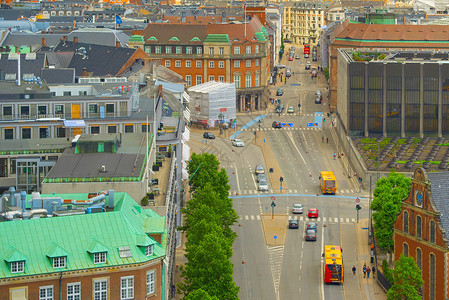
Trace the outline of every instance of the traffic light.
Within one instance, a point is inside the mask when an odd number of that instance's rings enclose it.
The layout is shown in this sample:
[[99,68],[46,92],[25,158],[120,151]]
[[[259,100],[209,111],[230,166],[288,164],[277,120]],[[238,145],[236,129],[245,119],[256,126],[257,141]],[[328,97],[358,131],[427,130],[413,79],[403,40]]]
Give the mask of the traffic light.
[[258,122],[260,125],[261,121],[260,118]]
[[274,201],[272,201],[271,206],[271,207],[275,207],[276,205]]
[[356,204],[356,210],[360,210],[361,208],[360,204]]
[[270,168],[269,171],[271,173],[273,173],[274,169],[273,171],[273,168]]
[[283,177],[281,175],[280,180],[280,182],[283,182]]

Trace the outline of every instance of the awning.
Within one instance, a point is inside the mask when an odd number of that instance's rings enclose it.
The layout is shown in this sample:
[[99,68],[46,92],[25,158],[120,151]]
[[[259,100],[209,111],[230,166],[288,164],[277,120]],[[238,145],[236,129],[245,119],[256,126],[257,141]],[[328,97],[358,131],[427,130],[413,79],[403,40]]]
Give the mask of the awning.
[[64,127],[86,127],[84,120],[64,120]]

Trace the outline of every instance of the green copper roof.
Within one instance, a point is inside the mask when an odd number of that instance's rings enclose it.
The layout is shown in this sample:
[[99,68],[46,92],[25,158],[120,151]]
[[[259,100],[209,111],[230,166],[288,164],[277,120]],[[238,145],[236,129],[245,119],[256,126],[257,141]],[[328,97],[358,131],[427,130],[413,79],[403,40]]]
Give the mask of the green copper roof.
[[267,38],[268,34],[264,26],[261,27],[261,31]]
[[229,38],[228,34],[208,34],[204,42],[207,43],[229,43],[231,42]]
[[148,41],[152,40],[153,41],[157,41],[157,38],[153,36],[151,36],[148,40]]
[[262,33],[264,32],[256,32],[255,34],[258,41],[267,41],[266,36]]
[[197,37],[193,37],[190,41],[199,41],[201,40]]
[[179,38],[175,37],[173,37],[168,40],[170,41],[179,41]]
[[358,42],[367,43],[371,42],[382,43],[420,43],[424,44],[435,43],[449,43],[449,40],[439,40],[441,41],[435,40],[430,41],[418,40],[369,40],[353,39],[347,38],[349,39],[343,38],[335,38],[335,40],[342,40],[354,42]]
[[[99,213],[0,222],[0,258],[0,278],[5,278],[54,273],[68,271],[143,263],[161,257],[165,255],[166,240],[165,219],[149,209],[143,209],[126,193],[120,193],[116,192],[114,196],[115,200],[115,207],[113,211]],[[51,257],[67,256],[66,268],[53,268]],[[25,261],[24,273],[11,273],[9,262]],[[92,253],[107,252],[106,264],[94,264]],[[82,196],[86,199],[88,194],[61,194],[59,195],[40,195],[44,197],[60,197],[64,199],[76,199]],[[119,247],[128,247],[131,255],[127,257],[121,257]],[[157,243],[149,234],[162,233],[162,244]],[[145,246],[153,245],[153,256],[145,257]]]
[[139,35],[132,35],[129,40],[131,42],[144,42],[144,40],[143,36]]

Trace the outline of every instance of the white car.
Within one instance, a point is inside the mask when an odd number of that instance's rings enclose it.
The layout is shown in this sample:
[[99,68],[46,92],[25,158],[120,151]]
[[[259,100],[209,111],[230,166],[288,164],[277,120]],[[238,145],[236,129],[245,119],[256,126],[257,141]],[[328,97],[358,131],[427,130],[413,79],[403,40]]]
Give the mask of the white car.
[[292,209],[292,213],[294,214],[298,213],[296,214],[302,214],[303,212],[303,208],[302,204],[294,204]]
[[266,180],[260,180],[258,184],[258,190],[261,191],[268,191],[268,184]]
[[236,147],[244,147],[244,142],[240,139],[235,139],[232,141],[232,145]]
[[294,108],[293,107],[289,107],[287,111],[287,113],[294,113]]

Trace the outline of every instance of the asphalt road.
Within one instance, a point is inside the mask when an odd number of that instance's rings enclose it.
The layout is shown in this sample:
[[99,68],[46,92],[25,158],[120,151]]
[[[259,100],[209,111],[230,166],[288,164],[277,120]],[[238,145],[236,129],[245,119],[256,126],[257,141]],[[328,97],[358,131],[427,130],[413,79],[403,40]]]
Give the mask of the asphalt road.
[[[322,253],[324,244],[340,244],[344,250],[345,279],[351,277],[351,268],[355,260],[355,234],[356,212],[353,197],[358,196],[356,189],[348,180],[338,159],[334,160],[332,143],[322,142],[323,132],[320,128],[308,128],[307,123],[313,122],[323,113],[324,104],[314,104],[316,81],[310,79],[310,74],[298,60],[285,63],[295,73],[283,87],[284,95],[279,97],[287,110],[289,106],[295,107],[295,113],[278,115],[268,111],[260,124],[275,157],[265,162],[261,148],[253,144],[254,138],[253,131],[260,127],[257,123],[240,133],[238,137],[244,141],[245,146],[240,148],[233,147],[229,139],[218,138],[214,140],[203,141],[203,151],[215,154],[228,174],[234,206],[240,217],[239,222],[234,228],[238,235],[234,245],[232,261],[234,265],[234,280],[240,287],[239,299],[345,299],[344,285],[324,285],[322,281]],[[276,232],[267,234],[263,229],[261,215],[271,213],[272,194],[276,196],[275,213],[299,218],[299,230],[286,230],[285,243],[276,244]],[[287,191],[274,190],[271,182],[269,192],[258,192],[255,180],[254,169],[257,164],[262,164],[268,169],[273,165],[280,166]],[[332,170],[338,178],[337,196],[324,196],[320,193],[318,177],[321,170]],[[308,242],[304,240],[307,209],[314,207],[319,210],[317,242]],[[305,215],[292,215],[291,208],[296,202],[304,205]],[[271,124],[274,120],[293,124],[292,128],[272,129]],[[256,115],[238,116],[240,126],[253,119]],[[267,246],[265,238],[275,241],[275,246]],[[192,139],[202,139],[198,134],[192,133]],[[363,210],[360,217],[366,217],[367,210]],[[324,100],[328,94],[322,88]],[[296,110],[301,102],[301,114]],[[279,86],[272,86],[275,91]],[[326,121],[319,124],[326,126]]]

